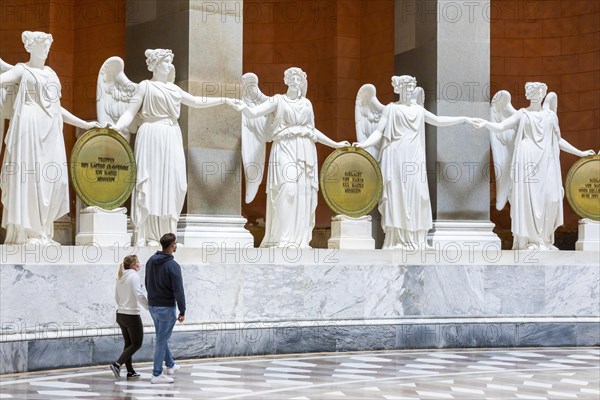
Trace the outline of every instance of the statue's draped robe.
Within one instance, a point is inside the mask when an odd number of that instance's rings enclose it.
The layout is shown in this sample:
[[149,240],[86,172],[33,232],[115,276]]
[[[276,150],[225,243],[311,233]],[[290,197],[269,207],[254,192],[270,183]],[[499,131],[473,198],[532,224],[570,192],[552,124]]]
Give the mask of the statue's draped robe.
[[67,163],[63,132],[62,108],[60,104],[61,90],[60,82],[55,72],[47,66],[42,69],[31,68],[24,64],[18,64],[14,68],[22,68],[22,75],[5,141],[6,147],[0,182],[2,193],[1,199],[3,206],[2,225],[7,231],[5,243],[21,244],[31,239],[39,239],[45,242],[53,238],[53,222],[69,212],[69,197]]
[[400,247],[407,248],[415,248],[423,246],[426,242],[427,231],[432,228],[432,216],[426,170],[425,145],[425,109],[418,105],[413,104],[409,106],[392,103],[385,107],[381,118],[387,118],[387,123],[383,132],[383,140],[380,163],[383,181],[383,190],[378,208],[381,214],[381,222],[385,235],[384,248]]
[[511,171],[511,191],[509,196],[512,230],[514,237],[514,249],[524,248],[528,245],[533,244],[545,249],[553,249],[554,232],[563,222],[563,197],[564,193],[562,185],[559,152],[560,131],[556,114],[550,110],[544,110],[537,112],[532,112],[522,109],[520,122],[517,133]]
[[290,246],[308,249],[315,223],[315,212],[317,204],[318,180],[317,155],[315,143],[317,139],[314,130],[314,115],[311,102],[305,98],[291,100],[283,95],[275,95],[272,100],[278,104],[271,121],[272,139],[266,190],[267,196],[265,236],[260,247],[283,247]]
[[132,222],[134,226],[134,241],[142,245],[152,241],[159,241],[163,234],[177,232],[177,225],[183,205],[187,187],[186,168],[181,129],[178,124],[182,96],[179,90],[174,84],[147,80],[143,103],[139,112],[142,122],[137,134],[135,145],[135,157],[137,165],[137,182],[132,195]]

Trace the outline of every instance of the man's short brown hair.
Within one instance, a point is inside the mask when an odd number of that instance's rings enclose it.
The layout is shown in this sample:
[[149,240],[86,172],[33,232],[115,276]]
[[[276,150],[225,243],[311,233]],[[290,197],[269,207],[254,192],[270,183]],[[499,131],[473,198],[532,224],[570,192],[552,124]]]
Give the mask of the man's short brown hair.
[[161,245],[163,250],[167,249],[168,248],[174,243],[175,243],[177,239],[175,234],[171,233],[167,233],[162,236],[160,240]]

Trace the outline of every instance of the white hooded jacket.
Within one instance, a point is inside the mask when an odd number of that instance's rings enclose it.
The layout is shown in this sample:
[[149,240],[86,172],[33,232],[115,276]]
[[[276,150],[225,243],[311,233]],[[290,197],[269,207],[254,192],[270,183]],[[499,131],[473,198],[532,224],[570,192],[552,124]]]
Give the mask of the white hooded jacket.
[[118,313],[130,315],[140,315],[141,310],[140,305],[147,309],[148,309],[148,302],[141,285],[139,275],[134,269],[128,269],[123,272],[122,277],[117,282],[115,290],[115,299],[118,306]]

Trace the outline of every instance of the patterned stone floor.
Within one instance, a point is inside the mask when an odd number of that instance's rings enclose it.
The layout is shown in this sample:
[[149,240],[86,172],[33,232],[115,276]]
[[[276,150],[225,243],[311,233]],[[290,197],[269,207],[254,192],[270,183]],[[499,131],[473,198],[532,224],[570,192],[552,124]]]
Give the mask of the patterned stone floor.
[[150,364],[140,364],[137,369],[143,374],[140,381],[115,380],[108,366],[25,374],[0,376],[0,399],[121,399],[144,400],[167,399],[173,400],[192,399],[292,399],[296,400],[319,399],[382,399],[389,400],[412,399],[595,399],[600,398],[600,352],[599,348],[559,349],[528,349],[378,352],[358,353],[314,354],[181,361],[175,384],[151,385],[149,381]]

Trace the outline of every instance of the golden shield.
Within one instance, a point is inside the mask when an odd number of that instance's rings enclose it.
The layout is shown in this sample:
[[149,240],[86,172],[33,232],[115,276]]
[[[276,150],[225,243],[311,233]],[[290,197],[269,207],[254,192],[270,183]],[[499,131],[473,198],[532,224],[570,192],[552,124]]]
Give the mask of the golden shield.
[[600,221],[600,155],[595,155],[582,158],[575,163],[570,169],[567,176],[565,184],[566,193],[568,201],[572,208],[579,216],[597,221]]
[[382,192],[382,178],[380,169],[376,160],[365,150],[354,147],[347,147],[336,150],[328,156],[321,169],[320,178],[320,187],[324,198],[329,207],[338,215],[344,215],[357,218],[368,214],[377,204]]
[[136,165],[134,155],[127,141],[115,130],[108,128],[95,128],[88,131],[79,138],[72,151],[70,168],[72,183],[77,194],[87,205],[99,207],[108,210],[114,209],[122,205],[130,196],[136,182]]

